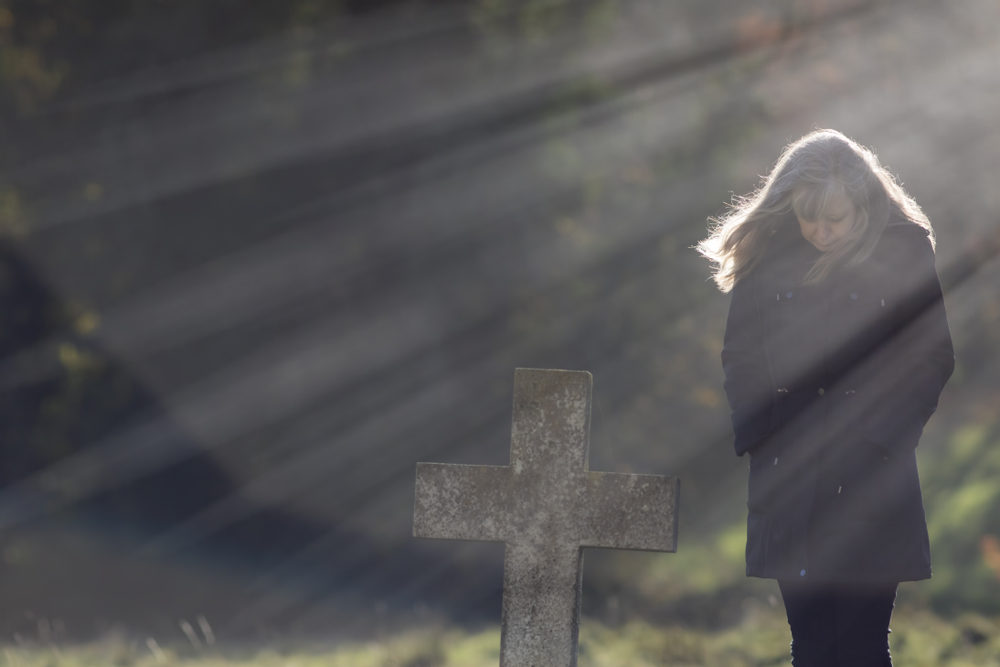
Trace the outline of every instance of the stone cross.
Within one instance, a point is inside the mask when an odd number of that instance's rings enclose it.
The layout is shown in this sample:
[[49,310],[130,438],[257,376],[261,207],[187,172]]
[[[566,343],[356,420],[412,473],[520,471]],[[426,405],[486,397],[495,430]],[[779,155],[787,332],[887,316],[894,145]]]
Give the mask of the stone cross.
[[490,466],[417,463],[413,533],[417,537],[505,542],[505,554],[501,632],[500,667],[574,667],[576,663],[582,577],[582,547],[596,547],[676,552],[678,480],[671,477],[588,471],[588,459],[592,377],[588,371],[515,369],[510,466]]

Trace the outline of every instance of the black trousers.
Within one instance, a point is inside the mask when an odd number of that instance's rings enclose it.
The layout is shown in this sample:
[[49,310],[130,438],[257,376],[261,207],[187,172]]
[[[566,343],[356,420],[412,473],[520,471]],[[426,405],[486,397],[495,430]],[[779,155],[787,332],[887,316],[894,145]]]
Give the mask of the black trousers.
[[889,624],[895,600],[897,584],[849,585],[814,584],[791,580],[778,580],[792,636],[791,652],[793,667],[892,667],[888,643]]

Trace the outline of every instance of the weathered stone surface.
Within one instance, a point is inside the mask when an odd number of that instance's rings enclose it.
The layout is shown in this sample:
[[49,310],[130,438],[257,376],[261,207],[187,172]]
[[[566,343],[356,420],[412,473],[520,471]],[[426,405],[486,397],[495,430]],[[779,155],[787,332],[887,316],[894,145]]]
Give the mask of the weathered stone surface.
[[590,472],[588,466],[592,376],[586,371],[516,369],[515,378],[510,466],[481,466],[417,463],[414,532],[416,537],[501,541],[506,543],[501,638],[501,667],[555,667],[576,665],[582,574],[582,547],[676,551],[678,479],[664,476]]

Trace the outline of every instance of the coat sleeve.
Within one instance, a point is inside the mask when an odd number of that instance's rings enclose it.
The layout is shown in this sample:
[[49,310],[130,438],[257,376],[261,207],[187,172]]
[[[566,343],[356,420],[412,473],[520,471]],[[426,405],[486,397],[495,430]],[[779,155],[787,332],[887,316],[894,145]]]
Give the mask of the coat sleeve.
[[762,322],[755,300],[752,276],[737,282],[732,291],[721,358],[725,377],[724,386],[730,408],[736,454],[740,456],[757,448],[772,430],[772,409],[773,393],[764,345],[764,334]]
[[889,276],[888,295],[892,302],[891,319],[892,325],[882,343],[879,378],[866,399],[867,408],[860,426],[868,438],[885,446],[895,443],[908,442],[915,446],[923,427],[937,407],[939,395],[954,369],[955,359],[940,283],[934,264],[934,253],[929,240],[922,233],[914,240],[914,233],[908,233],[888,262]]

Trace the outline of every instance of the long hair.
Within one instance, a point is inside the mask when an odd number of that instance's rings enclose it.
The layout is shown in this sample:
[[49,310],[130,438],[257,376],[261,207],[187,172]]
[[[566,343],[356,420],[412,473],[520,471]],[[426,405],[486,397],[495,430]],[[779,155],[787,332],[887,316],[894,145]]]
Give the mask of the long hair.
[[718,218],[710,218],[709,236],[696,245],[697,251],[715,264],[713,278],[721,291],[729,292],[736,283],[751,272],[764,255],[775,232],[796,215],[808,220],[817,220],[831,194],[839,190],[847,196],[854,206],[856,221],[844,241],[820,256],[805,277],[807,283],[820,282],[836,268],[860,263],[869,256],[891,218],[902,218],[923,227],[934,245],[933,230],[927,216],[880,163],[872,151],[835,130],[821,129],[812,132],[785,147],[773,169],[755,192],[735,200],[726,214]]

